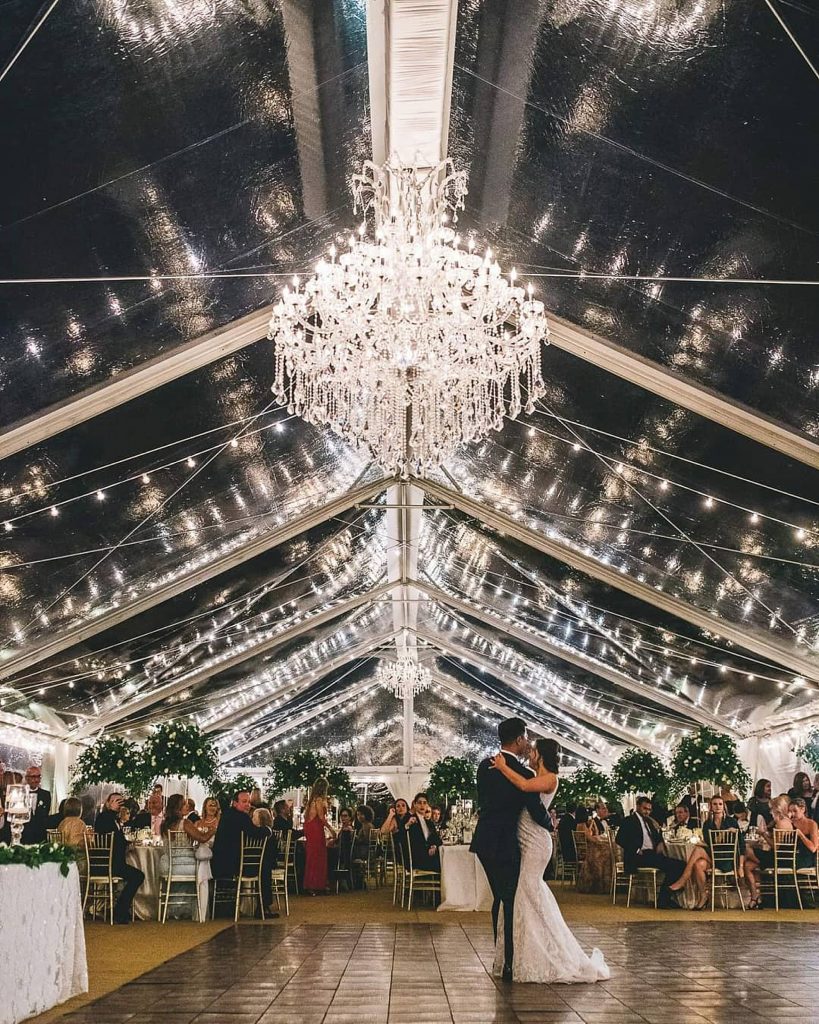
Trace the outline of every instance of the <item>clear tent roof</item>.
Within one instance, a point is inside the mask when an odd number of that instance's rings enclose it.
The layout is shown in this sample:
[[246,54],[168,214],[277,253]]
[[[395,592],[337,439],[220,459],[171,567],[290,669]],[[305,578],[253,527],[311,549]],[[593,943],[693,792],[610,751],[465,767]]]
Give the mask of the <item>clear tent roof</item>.
[[[815,200],[819,107],[810,101],[819,53],[819,16],[802,0],[773,0],[803,52],[764,4],[619,0],[459,0],[448,148],[470,183],[462,225],[532,281],[550,314],[591,343],[584,352],[557,329],[541,360],[548,391],[534,409],[416,483],[424,493],[414,594],[418,645],[436,680],[415,702],[416,757],[424,764],[445,753],[485,750],[501,714],[523,712],[539,729],[561,736],[573,761],[608,760],[632,742],[665,753],[684,730],[711,722],[742,736],[816,711],[819,682],[819,279],[819,222]],[[191,714],[215,735],[229,764],[261,764],[281,745],[309,741],[349,764],[399,764],[402,759],[401,705],[374,684],[378,660],[395,650],[394,588],[390,485],[364,453],[275,405],[264,313],[287,275],[307,271],[337,234],[354,226],[348,179],[371,154],[366,5],[355,0],[190,0],[62,0],[0,81],[6,147],[0,170],[0,623],[0,705],[33,717],[51,709],[79,736],[101,727],[136,732],[172,715]],[[34,15],[27,1],[9,0],[0,19],[0,68],[16,54]]]

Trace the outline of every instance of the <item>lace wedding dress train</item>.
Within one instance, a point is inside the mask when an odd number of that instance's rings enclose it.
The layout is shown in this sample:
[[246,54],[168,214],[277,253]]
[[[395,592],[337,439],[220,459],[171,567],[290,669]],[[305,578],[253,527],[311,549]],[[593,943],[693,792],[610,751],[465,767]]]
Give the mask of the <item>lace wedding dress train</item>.
[[[552,835],[536,823],[525,808],[520,815],[518,825],[518,838],[521,854],[521,869],[515,897],[513,931],[514,952],[512,972],[514,982],[548,983],[585,983],[608,979],[611,974],[600,950],[595,948],[588,957],[563,918],[556,899],[542,877],[552,855]],[[493,974],[501,976],[504,962],[503,911],[501,906]],[[549,807],[553,794],[540,794],[544,806]]]

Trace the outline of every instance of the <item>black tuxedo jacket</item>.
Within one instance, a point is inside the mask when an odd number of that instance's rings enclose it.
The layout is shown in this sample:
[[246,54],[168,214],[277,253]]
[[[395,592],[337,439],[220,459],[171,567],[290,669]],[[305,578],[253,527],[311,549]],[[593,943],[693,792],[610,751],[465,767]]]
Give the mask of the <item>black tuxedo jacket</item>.
[[[522,808],[527,807],[536,822],[547,829],[551,829],[551,820],[537,793],[526,793],[518,789],[499,771],[493,768],[491,760],[487,758],[479,765],[477,773],[478,805],[479,812],[478,820],[470,850],[480,857],[515,863],[520,857],[517,836],[517,821]],[[533,777],[534,772],[512,755],[503,752],[507,763],[518,774],[528,778]]]
[[134,830],[138,830],[144,828],[150,828],[152,823],[152,816],[150,812],[146,810],[140,810],[128,823],[128,827]]
[[[442,844],[441,838],[435,827],[431,822],[427,821],[428,836],[425,840],[420,822],[416,821],[405,830],[406,837],[411,849],[413,868],[425,870],[440,870],[440,856],[437,850]],[[430,855],[428,851],[431,846],[436,846],[436,855]]]
[[[616,839],[617,845],[622,848],[625,874],[632,874],[639,865],[638,852],[643,848],[644,836],[640,817],[636,812],[627,817],[619,828]],[[644,819],[648,829],[655,851],[662,841],[662,836],[653,818]]]
[[561,854],[564,861],[573,862],[577,860],[577,855],[573,832],[578,828],[576,818],[567,812],[561,818],[558,824],[558,836],[560,844]]
[[126,868],[126,856],[128,845],[119,819],[119,815],[112,810],[105,808],[98,813],[94,826],[95,833],[104,834],[114,833],[112,867],[115,875],[123,876]]
[[39,788],[37,792],[37,800],[36,807],[29,822],[24,827],[22,835],[22,843],[25,845],[45,842],[47,837],[46,832],[48,825],[48,820],[51,810],[51,792]]
[[272,835],[271,829],[254,825],[249,815],[231,806],[222,815],[214,839],[211,867],[214,878],[234,878],[238,874],[241,857],[241,835],[244,834],[251,838],[261,838]]
[[10,845],[12,839],[10,823],[7,817],[3,814],[3,823],[0,827],[0,843]]

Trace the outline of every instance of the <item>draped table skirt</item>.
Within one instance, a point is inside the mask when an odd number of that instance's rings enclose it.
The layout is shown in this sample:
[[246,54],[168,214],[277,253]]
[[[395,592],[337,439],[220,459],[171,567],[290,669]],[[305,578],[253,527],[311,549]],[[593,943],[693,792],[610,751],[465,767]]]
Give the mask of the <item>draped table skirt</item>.
[[583,893],[609,894],[611,890],[612,862],[611,846],[608,837],[590,837],[587,841],[585,859],[581,862],[577,883],[577,891]]
[[0,1024],[14,1024],[44,1011],[88,990],[88,981],[80,880],[77,865],[71,864],[67,878],[62,875],[58,864],[48,863],[38,868],[10,865],[0,867],[0,940],[2,944],[2,995],[0,999]]
[[[146,879],[135,896],[133,905],[135,917],[141,920],[159,920],[160,863],[165,846],[146,846],[130,845],[126,857],[127,862],[142,871]],[[199,921],[205,921],[208,915],[209,883],[212,877],[210,859],[196,857],[196,891],[195,896],[199,906]],[[169,916],[175,916],[179,911],[179,898],[172,895]],[[191,898],[191,912],[188,916],[194,917],[193,905],[194,895],[192,891]]]
[[437,909],[441,911],[447,910],[458,911],[490,911],[492,906],[492,894],[484,871],[477,857],[469,851],[469,847],[465,845],[440,846],[441,870],[441,902]]

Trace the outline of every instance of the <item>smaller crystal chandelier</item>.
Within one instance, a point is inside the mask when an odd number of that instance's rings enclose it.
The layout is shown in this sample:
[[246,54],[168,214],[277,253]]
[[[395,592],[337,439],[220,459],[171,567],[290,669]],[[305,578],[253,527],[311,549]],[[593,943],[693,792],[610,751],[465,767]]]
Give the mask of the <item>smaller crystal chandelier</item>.
[[377,680],[380,685],[391,691],[397,699],[415,698],[421,691],[428,689],[433,681],[430,671],[416,662],[409,653],[399,654],[396,661],[382,662],[377,671]]
[[[447,160],[429,171],[392,162],[379,166],[369,162],[353,178],[354,209],[363,211],[365,221],[339,252],[334,244],[305,283],[295,278],[274,308],[267,336],[274,341],[274,394],[290,411],[315,424],[325,425],[367,451],[390,474],[422,473],[438,466],[461,444],[483,438],[525,409],[530,413],[545,390],[541,372],[541,347],[549,335],[543,304],[517,283],[514,269],[505,278],[489,247],[478,254],[474,241],[462,239],[453,227],[467,191],[466,176]],[[373,222],[371,234],[366,221],[371,213]]]

